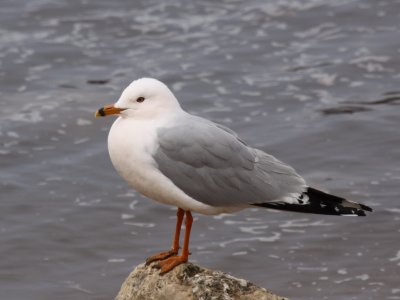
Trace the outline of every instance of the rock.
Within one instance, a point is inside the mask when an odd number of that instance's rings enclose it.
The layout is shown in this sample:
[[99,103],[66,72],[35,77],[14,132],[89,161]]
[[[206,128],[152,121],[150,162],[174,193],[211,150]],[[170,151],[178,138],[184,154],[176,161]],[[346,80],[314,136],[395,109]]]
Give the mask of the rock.
[[136,267],[124,282],[115,300],[147,300],[151,299],[158,300],[238,300],[287,300],[287,299],[276,295],[243,279],[239,279],[219,271],[212,270],[201,267],[192,263],[186,263],[175,268],[170,272],[164,275],[159,275],[159,270],[149,266],[147,267],[143,264]]

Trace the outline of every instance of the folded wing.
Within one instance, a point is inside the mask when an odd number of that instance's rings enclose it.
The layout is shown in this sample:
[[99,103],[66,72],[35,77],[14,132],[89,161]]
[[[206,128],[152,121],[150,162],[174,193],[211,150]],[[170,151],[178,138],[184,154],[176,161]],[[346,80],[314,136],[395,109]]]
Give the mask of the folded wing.
[[303,179],[289,166],[262,151],[248,147],[243,141],[239,140],[236,134],[222,126],[201,118],[188,115],[190,121],[183,119],[175,123],[173,127],[163,128],[158,131],[158,140],[160,145],[154,157],[160,171],[185,193],[200,202],[213,206],[247,206],[253,204],[271,202],[290,197],[297,197],[305,190],[306,185]]

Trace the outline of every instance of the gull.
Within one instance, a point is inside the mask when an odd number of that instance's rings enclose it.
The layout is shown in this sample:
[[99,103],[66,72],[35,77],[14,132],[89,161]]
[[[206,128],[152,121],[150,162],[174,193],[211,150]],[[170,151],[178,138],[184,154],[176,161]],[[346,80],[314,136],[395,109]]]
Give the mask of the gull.
[[[157,79],[149,78],[142,78],[132,82],[123,92],[116,103],[102,107],[96,113],[96,117],[114,115],[119,116],[111,127],[108,137],[108,150],[113,165],[122,178],[137,191],[147,197],[162,203],[177,207],[177,220],[171,249],[149,257],[146,261],[146,265],[156,261],[155,267],[159,268],[161,274],[168,272],[178,265],[188,261],[190,233],[193,221],[191,212],[209,215],[234,212],[247,208],[256,207],[316,214],[366,216],[365,211],[373,211],[370,207],[326,193],[308,186],[306,182],[293,168],[261,150],[249,146],[231,129],[203,118],[192,115],[182,109],[177,99],[168,87]],[[180,231],[185,218],[185,231],[182,251],[179,256]]]

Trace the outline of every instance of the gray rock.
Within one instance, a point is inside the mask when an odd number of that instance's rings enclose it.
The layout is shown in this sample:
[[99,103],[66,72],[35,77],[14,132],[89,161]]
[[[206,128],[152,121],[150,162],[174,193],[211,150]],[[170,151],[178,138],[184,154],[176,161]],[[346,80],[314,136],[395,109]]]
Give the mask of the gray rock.
[[177,267],[170,272],[164,275],[159,275],[159,270],[155,269],[150,266],[146,267],[142,264],[136,267],[127,278],[123,284],[115,300],[210,300],[276,300],[287,300],[287,299],[276,295],[243,279],[239,279],[219,271],[210,270],[191,263],[186,263]]

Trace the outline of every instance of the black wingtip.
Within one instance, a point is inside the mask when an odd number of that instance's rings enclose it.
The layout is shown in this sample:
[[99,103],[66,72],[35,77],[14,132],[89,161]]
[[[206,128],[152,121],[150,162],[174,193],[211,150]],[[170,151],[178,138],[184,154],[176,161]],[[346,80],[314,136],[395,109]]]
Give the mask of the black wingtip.
[[373,212],[372,208],[366,205],[353,202],[337,196],[331,195],[316,189],[308,187],[306,191],[297,199],[298,203],[293,203],[294,199],[289,203],[283,201],[252,204],[261,207],[282,210],[316,214],[351,216],[366,216],[366,211]]
[[373,209],[372,208],[368,206],[363,204],[359,204],[362,209],[366,211],[373,212]]

